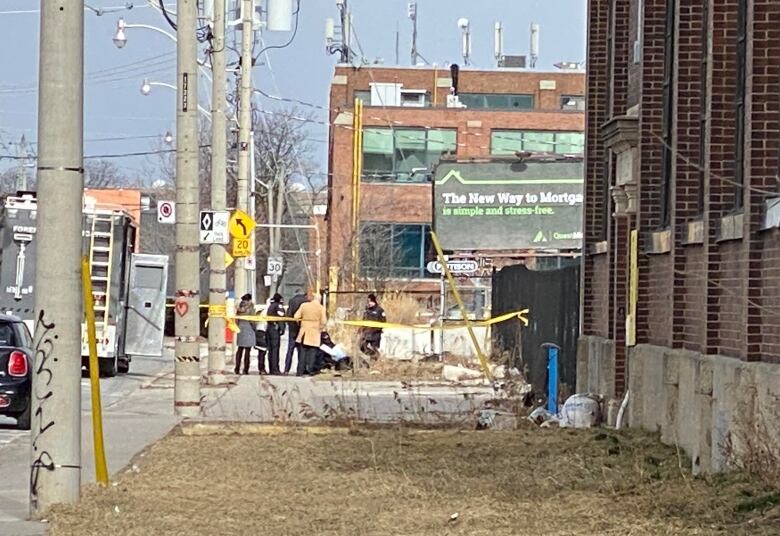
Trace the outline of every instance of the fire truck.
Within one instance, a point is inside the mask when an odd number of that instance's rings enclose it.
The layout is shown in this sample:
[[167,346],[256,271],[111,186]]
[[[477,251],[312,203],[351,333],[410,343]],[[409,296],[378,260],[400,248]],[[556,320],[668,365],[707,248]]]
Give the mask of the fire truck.
[[[84,205],[82,225],[83,253],[89,260],[96,322],[97,346],[101,376],[113,376],[120,372],[128,372],[132,356],[161,356],[162,352],[168,258],[162,255],[147,255],[134,253],[138,228],[130,215],[121,208],[102,208],[92,202]],[[32,332],[34,328],[34,289],[36,250],[36,230],[37,203],[34,193],[25,192],[5,198],[0,215],[0,312],[17,316],[25,322]],[[82,329],[82,367],[88,367],[88,349],[85,323]]]

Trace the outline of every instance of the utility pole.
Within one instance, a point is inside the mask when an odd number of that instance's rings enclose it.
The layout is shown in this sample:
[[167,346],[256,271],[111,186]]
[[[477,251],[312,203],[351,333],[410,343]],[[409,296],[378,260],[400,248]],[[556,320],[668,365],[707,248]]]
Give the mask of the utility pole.
[[411,65],[414,66],[417,64],[418,55],[417,50],[417,4],[416,0],[414,0],[408,4],[408,15],[411,20],[413,24],[413,28],[411,46]]
[[197,26],[197,0],[179,0],[177,4],[177,66],[176,213],[175,285],[177,290],[174,310],[175,322],[175,375],[174,402],[176,413],[183,417],[197,417],[200,410],[199,285],[199,182],[198,94],[197,89],[198,74],[196,30]]
[[342,39],[341,57],[340,62],[344,64],[350,63],[351,59],[351,14],[348,5],[348,0],[337,0],[337,4],[340,12]]
[[[248,212],[250,169],[250,162],[252,119],[252,82],[251,78],[253,58],[252,51],[254,40],[253,30],[254,16],[254,0],[242,0],[242,43],[239,102],[239,133],[238,156],[237,199],[237,209]],[[235,279],[235,289],[237,297],[248,292],[255,298],[256,289],[248,289],[248,276],[245,257],[236,260]],[[254,255],[254,251],[250,250],[250,255]]]
[[28,187],[27,174],[26,168],[27,166],[29,154],[25,137],[23,133],[20,140],[18,155],[20,157],[17,172],[17,183],[16,187],[18,191],[26,191]]
[[[214,0],[214,12],[212,30],[213,37],[211,54],[212,76],[212,107],[211,111],[212,133],[211,192],[211,208],[215,211],[224,211],[226,207],[226,169],[227,165],[226,148],[226,135],[227,123],[225,111],[226,105],[225,12],[225,0]],[[208,336],[208,380],[211,385],[218,385],[224,383],[225,353],[225,319],[219,315],[209,315]],[[213,243],[210,247],[209,285],[209,305],[217,310],[224,310],[227,286],[224,245]]]
[[32,374],[30,501],[30,517],[39,518],[52,505],[58,503],[74,503],[79,499],[81,460],[81,328],[82,297],[81,274],[83,170],[83,73],[84,51],[84,0],[40,0],[40,37],[37,176],[38,180],[37,253],[35,276],[35,329]]

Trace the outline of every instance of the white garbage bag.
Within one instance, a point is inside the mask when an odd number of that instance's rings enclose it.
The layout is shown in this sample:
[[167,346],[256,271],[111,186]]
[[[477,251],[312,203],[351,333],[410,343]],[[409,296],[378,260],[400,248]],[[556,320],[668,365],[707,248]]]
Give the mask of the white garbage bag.
[[561,410],[561,427],[586,428],[597,426],[601,419],[600,403],[598,395],[588,394],[576,394],[569,397],[564,404]]

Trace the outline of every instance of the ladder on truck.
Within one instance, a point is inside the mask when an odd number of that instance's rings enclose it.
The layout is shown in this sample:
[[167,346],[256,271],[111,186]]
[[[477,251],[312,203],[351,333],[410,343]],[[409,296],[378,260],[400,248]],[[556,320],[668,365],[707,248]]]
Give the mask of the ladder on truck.
[[109,306],[111,302],[111,282],[113,254],[114,218],[113,213],[97,211],[91,214],[92,219],[89,255],[90,274],[92,285],[96,328],[102,328],[102,334],[97,329],[99,338],[108,332],[109,320]]

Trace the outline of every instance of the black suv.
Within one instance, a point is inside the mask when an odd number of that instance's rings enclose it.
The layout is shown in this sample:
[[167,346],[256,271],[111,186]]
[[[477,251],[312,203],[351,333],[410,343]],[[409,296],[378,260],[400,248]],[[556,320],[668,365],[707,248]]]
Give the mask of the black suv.
[[13,316],[0,314],[0,414],[9,416],[17,420],[17,427],[26,430],[30,428],[31,414],[31,393],[33,354],[32,349],[33,343],[29,330],[21,320]]

